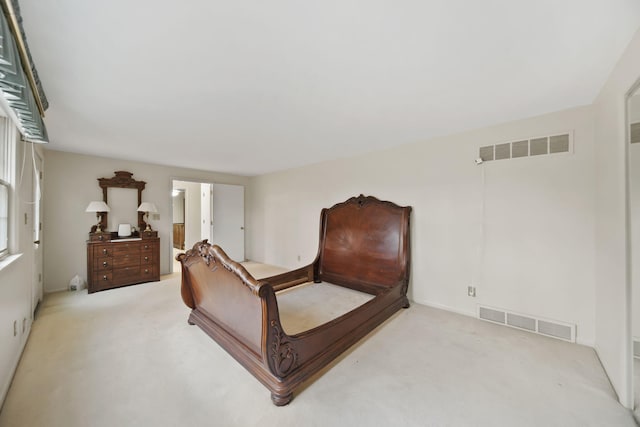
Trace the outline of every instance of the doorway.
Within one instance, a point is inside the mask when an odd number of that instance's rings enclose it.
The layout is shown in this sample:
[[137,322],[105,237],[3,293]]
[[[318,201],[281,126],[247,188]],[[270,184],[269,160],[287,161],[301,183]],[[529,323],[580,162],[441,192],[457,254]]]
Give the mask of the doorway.
[[[172,184],[173,218],[173,245],[174,256],[189,249],[198,241],[205,239],[223,248],[229,257],[238,262],[244,261],[244,187],[240,185],[233,185],[181,180],[173,179]],[[179,263],[172,263],[172,272],[180,271]]]
[[185,189],[174,189],[172,191],[172,200],[173,222],[173,229],[172,233],[173,239],[173,248],[179,250],[185,250]]

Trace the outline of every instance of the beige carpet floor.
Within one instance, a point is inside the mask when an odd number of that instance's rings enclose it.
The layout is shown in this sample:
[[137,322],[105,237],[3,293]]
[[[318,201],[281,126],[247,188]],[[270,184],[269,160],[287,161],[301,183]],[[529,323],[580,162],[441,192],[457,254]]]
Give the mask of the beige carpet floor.
[[[295,393],[292,403],[282,408],[272,405],[269,392],[202,331],[186,322],[189,312],[180,299],[178,273],[155,282],[93,294],[65,292],[47,295],[36,319],[24,353],[0,415],[1,427],[171,426],[635,426],[632,414],[620,405],[592,349],[480,321],[460,315],[415,304],[407,310],[402,310]],[[304,310],[320,312],[331,296],[318,302],[314,287],[296,296],[282,295],[282,306],[306,305]],[[257,277],[275,273],[280,270],[249,263],[248,267]]]

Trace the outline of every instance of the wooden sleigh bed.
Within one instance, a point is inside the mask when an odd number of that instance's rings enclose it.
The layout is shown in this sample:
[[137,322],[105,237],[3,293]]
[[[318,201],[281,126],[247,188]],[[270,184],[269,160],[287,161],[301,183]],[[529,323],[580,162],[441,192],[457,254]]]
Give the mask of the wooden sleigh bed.
[[[243,266],[227,257],[222,249],[205,241],[195,244],[193,249],[177,256],[182,265],[182,300],[192,309],[188,322],[200,327],[270,390],[273,403],[279,406],[288,404],[293,396],[293,390],[400,309],[409,307],[407,296],[410,268],[410,219],[411,207],[401,207],[392,203],[360,195],[321,211],[319,249],[315,262],[302,268],[259,280],[254,279]],[[277,292],[303,285],[309,282],[325,282],[363,292],[373,296],[369,301],[348,312],[317,327],[291,335],[286,334],[280,319]]]

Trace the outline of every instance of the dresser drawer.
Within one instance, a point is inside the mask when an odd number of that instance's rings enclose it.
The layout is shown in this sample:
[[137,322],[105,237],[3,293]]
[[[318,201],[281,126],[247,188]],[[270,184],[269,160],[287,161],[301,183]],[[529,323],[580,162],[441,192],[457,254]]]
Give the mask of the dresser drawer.
[[111,239],[111,235],[112,234],[104,232],[106,233],[90,233],[89,240],[92,241],[100,242],[105,241],[110,241]]
[[93,253],[94,257],[110,257],[114,254],[110,245],[95,245],[93,248]]
[[149,242],[144,242],[140,244],[141,252],[145,253],[146,252],[152,252],[156,249],[157,245],[157,244]]
[[121,255],[117,255],[113,257],[112,263],[114,268],[118,268],[134,266],[140,266],[140,254],[123,254]]
[[109,271],[107,272],[98,273],[94,274],[93,281],[95,284],[96,288],[102,288],[102,289],[110,287],[112,284],[112,272]]
[[143,252],[140,257],[140,262],[141,266],[150,265],[154,263],[155,262],[155,258],[153,252],[151,252],[147,253]]
[[141,246],[139,242],[125,242],[121,243],[117,243],[112,245],[113,256],[115,257],[128,254],[135,254],[139,255]]
[[97,272],[110,271],[113,267],[113,259],[109,257],[105,258],[97,258],[93,261],[95,262],[94,268]]
[[111,261],[113,258],[109,253],[107,254],[102,254],[102,250],[100,253],[101,254],[95,255],[93,256],[94,262],[100,261],[98,262],[101,263],[104,261],[107,261],[111,263]]
[[140,266],[132,266],[130,267],[126,267],[115,269],[113,271],[113,279],[114,283],[118,284],[123,283],[133,283],[139,280],[140,272]]
[[158,266],[142,266],[140,269],[140,275],[141,281],[148,281],[159,280]]

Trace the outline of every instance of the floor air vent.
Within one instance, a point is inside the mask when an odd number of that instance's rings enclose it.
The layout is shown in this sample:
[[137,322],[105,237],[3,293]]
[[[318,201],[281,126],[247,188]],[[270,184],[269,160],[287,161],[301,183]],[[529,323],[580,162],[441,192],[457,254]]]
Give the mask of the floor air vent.
[[571,342],[575,342],[575,335],[576,325],[567,323],[538,318],[491,307],[483,306],[478,305],[478,318],[495,323],[501,324],[515,328]]
[[479,309],[479,317],[482,319],[504,324],[505,322],[505,312],[484,307],[480,306]]
[[534,332],[536,331],[536,320],[532,318],[524,316],[517,315],[512,313],[507,313],[507,324],[515,327],[528,330]]

